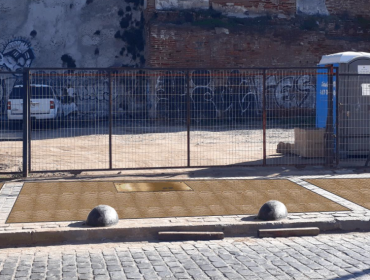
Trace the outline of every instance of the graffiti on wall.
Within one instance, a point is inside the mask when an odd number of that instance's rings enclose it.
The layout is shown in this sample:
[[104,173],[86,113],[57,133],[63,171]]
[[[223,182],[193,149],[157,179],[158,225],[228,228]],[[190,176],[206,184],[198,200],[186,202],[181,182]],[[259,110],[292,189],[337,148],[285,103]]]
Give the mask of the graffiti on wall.
[[[73,88],[73,99],[79,116],[88,118],[107,117],[109,113],[110,92],[112,101],[112,109],[114,114],[124,114],[131,119],[140,116],[152,118],[179,120],[184,121],[190,108],[191,118],[196,120],[245,118],[259,116],[262,111],[263,77],[262,73],[219,70],[197,70],[189,72],[179,71],[119,70],[66,70],[62,69],[50,71],[30,71],[31,83],[45,84],[52,86],[56,95],[62,98],[68,91],[69,86]],[[315,109],[316,75],[311,74],[295,75],[284,75],[280,73],[269,73],[266,77],[266,110],[287,109]],[[188,99],[191,105],[188,107]]]
[[112,95],[112,106],[113,112],[125,112],[129,114],[137,114],[146,112],[150,103],[150,98],[147,98],[148,84],[149,79],[136,70],[130,71],[121,71],[119,74],[118,71],[112,71],[98,70],[62,70],[51,70],[53,71],[43,70],[31,71],[30,78],[32,83],[51,85],[56,95],[61,98],[68,93],[69,87],[73,88],[73,97],[74,103],[78,109],[78,115],[82,118],[103,118],[108,116],[109,111],[110,91]]
[[[192,117],[196,119],[206,119],[240,117],[251,117],[256,116],[261,113],[262,107],[263,79],[263,75],[255,73],[242,73],[238,70],[234,70],[227,73],[223,71],[212,72],[207,70],[198,70],[192,72],[189,78],[189,89],[190,93]],[[287,109],[314,109],[315,105],[316,81],[315,75],[300,75],[286,76],[279,73],[266,76],[266,110]],[[186,111],[186,77],[184,73],[178,72],[167,72],[165,76],[159,77],[156,85],[157,103],[158,114],[166,117],[170,114],[179,116]]]
[[23,38],[14,38],[5,43],[3,47],[2,51],[0,51],[0,72],[13,72],[10,74],[0,75],[0,114],[5,113],[5,105],[12,89],[15,83],[20,82],[21,77],[23,68],[30,67],[35,57],[34,53],[32,49],[31,44],[27,39]]
[[0,52],[0,67],[6,68],[8,71],[15,72],[20,72],[25,67],[30,67],[35,57],[31,46],[30,42],[25,39],[21,38],[17,38],[9,41],[5,44],[2,52]]

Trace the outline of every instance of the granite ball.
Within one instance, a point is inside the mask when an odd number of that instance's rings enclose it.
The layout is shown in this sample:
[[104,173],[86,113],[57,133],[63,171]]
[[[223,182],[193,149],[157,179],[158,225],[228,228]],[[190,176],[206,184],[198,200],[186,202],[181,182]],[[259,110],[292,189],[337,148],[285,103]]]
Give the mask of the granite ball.
[[88,226],[97,227],[106,227],[111,226],[117,224],[119,219],[116,210],[110,206],[106,205],[100,205],[96,207],[95,207],[89,214],[87,218],[86,223]]
[[284,219],[288,216],[288,212],[286,207],[282,202],[274,200],[271,200],[267,202],[260,208],[258,215],[258,219],[266,221],[271,221]]

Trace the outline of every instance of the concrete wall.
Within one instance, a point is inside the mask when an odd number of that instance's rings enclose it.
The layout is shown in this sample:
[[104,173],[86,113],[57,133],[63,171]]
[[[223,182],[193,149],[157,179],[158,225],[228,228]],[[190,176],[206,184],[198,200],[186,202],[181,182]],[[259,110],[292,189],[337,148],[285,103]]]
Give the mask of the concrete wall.
[[[145,1],[141,0],[36,0],[0,0],[0,71],[21,71],[25,67],[66,67],[70,68],[81,67],[141,66],[145,64],[144,18],[143,13]],[[21,75],[15,74],[9,75],[0,73],[0,115],[5,112],[7,99],[14,85],[21,82]],[[106,90],[100,86],[106,84],[100,79],[89,81],[90,93],[102,92],[103,96]],[[92,97],[87,101],[83,98],[77,102],[80,109],[88,108],[83,113],[94,110],[96,102]],[[81,86],[76,88],[76,92],[84,90],[86,87]],[[62,88],[56,89],[57,94],[61,94]],[[75,81],[65,81],[65,86],[69,83]]]
[[[0,4],[0,24],[1,28],[0,42],[4,47],[0,51],[2,55],[16,49],[21,52],[33,49],[29,53],[32,59],[22,65],[13,65],[10,61],[6,62],[0,55],[0,65],[4,68],[15,70],[20,67],[31,64],[35,67],[58,67],[67,66],[68,63],[62,61],[61,57],[66,54],[74,61],[77,67],[103,67],[140,64],[140,57],[137,53],[134,59],[127,49],[126,43],[115,35],[119,30],[121,34],[126,30],[140,28],[141,13],[143,8],[139,1],[110,0],[106,1],[92,0],[41,0],[37,1],[27,0],[2,0]],[[125,51],[121,51],[124,46]]]
[[311,1],[303,0],[296,0],[297,9],[297,13],[299,14],[314,15],[329,15],[329,12],[326,6],[326,1],[324,0],[309,0]]

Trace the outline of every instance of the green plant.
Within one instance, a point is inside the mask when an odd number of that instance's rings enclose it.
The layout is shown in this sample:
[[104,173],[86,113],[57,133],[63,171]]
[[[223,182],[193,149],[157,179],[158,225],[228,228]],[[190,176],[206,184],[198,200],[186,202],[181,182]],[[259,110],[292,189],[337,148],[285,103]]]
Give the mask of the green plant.
[[19,179],[23,177],[22,173],[22,169],[19,165],[18,168],[18,172],[20,173],[14,174],[13,175],[12,173],[11,178],[15,179]]

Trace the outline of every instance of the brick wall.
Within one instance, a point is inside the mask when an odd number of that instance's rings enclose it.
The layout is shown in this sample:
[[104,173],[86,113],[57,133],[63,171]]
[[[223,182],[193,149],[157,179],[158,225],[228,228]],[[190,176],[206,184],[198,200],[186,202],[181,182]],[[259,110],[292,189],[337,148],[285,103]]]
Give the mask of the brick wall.
[[[210,6],[214,5],[225,6],[229,5],[240,6],[253,11],[266,12],[273,14],[277,14],[281,13],[286,14],[292,14],[292,15],[296,13],[296,0],[209,0]],[[326,5],[330,15],[340,15],[346,13],[352,16],[356,16],[360,15],[366,17],[370,17],[370,5],[369,0],[326,0]],[[147,7],[148,11],[155,11],[155,0],[147,0]]]
[[[318,19],[314,18],[296,16],[289,19],[273,19],[263,24],[263,18],[249,19],[247,24],[223,17],[214,19],[193,16],[195,22],[178,20],[183,14],[179,11],[157,13],[147,25],[147,45],[146,50],[147,66],[152,67],[242,67],[315,66],[319,61],[322,55],[347,51],[357,51],[370,52],[370,23],[365,20],[359,21],[356,17],[360,15],[367,16],[370,12],[369,0],[326,0],[327,7],[332,17]],[[252,0],[210,0],[210,4],[226,5],[229,1],[237,5],[243,5],[249,10],[253,8],[262,10],[266,9],[277,10],[284,14],[291,13],[294,9],[295,0],[266,0],[262,1]],[[216,27],[219,23],[227,28],[216,28],[206,25],[213,21]],[[341,17],[345,11],[348,11],[348,17]],[[149,0],[148,6],[155,10],[149,3],[155,0]],[[203,26],[197,25],[197,21],[202,22]],[[261,20],[262,24],[255,24]],[[235,25],[229,28],[230,23]],[[320,20],[319,26],[315,24]],[[194,16],[197,12],[191,12]]]
[[259,67],[286,66],[316,66],[322,55],[346,51],[359,51],[370,52],[370,46],[367,41],[362,39],[355,34],[349,39],[338,30],[338,32],[333,31],[330,36],[316,31],[303,31],[299,29],[276,27],[271,26],[263,32],[257,32],[251,29],[240,30],[229,30],[229,34],[225,34],[226,29],[210,29],[177,25],[163,24],[150,26],[148,37],[148,57],[147,64],[151,67]]
[[260,13],[267,12],[273,14],[279,13],[290,14],[295,14],[296,10],[296,0],[235,0],[210,0],[210,6],[217,6],[219,5],[224,6],[241,6],[253,12],[262,12]]
[[331,15],[340,15],[344,13],[347,13],[352,16],[356,16],[360,15],[364,17],[370,17],[370,1],[368,0],[326,0],[326,5],[328,10]]

